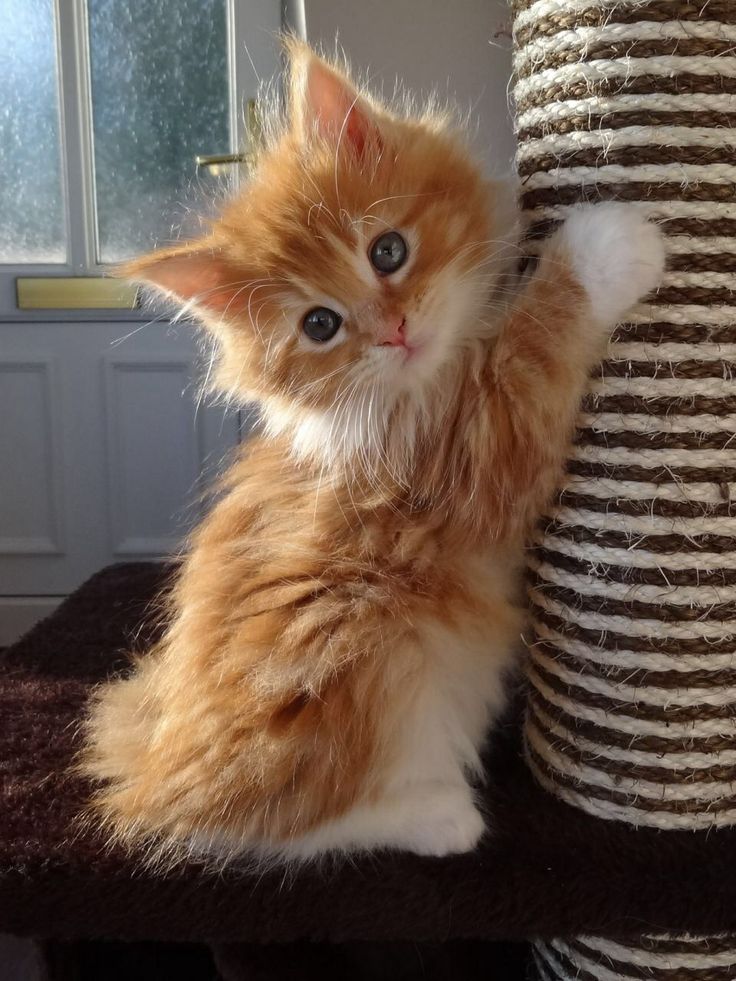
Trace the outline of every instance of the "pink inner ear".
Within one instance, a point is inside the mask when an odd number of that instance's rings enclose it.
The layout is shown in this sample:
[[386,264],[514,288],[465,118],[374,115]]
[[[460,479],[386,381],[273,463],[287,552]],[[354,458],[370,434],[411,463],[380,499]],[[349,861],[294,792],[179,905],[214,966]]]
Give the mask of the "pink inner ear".
[[378,140],[378,131],[357,92],[338,75],[319,61],[313,59],[308,66],[306,88],[307,118],[316,121],[318,130],[331,139],[344,141],[356,151],[359,156],[363,153],[367,141],[371,138]]
[[245,282],[240,282],[234,271],[218,256],[207,252],[165,257],[139,270],[137,278],[174,295],[181,300],[192,301],[200,307],[221,312],[231,312],[239,306],[238,297],[243,296],[243,303],[247,302],[247,290],[240,291]]

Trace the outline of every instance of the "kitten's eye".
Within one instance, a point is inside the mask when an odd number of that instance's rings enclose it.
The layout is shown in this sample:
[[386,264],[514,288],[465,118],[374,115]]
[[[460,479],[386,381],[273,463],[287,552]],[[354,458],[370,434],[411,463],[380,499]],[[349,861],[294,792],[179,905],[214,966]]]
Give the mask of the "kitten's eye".
[[408,247],[403,237],[395,230],[381,235],[371,245],[369,253],[370,260],[375,269],[384,274],[393,273],[403,265],[408,255]]
[[335,336],[342,323],[342,317],[334,311],[325,307],[316,307],[305,315],[302,326],[304,331],[313,341],[326,342]]

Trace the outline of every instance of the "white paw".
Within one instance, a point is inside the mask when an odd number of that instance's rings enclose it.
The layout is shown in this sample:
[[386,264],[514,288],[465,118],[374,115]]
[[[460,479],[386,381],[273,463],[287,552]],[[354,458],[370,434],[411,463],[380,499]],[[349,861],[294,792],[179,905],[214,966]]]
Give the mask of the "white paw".
[[572,213],[558,233],[560,243],[570,255],[576,274],[589,296],[596,318],[607,326],[619,322],[628,310],[660,284],[665,264],[664,239],[657,226],[646,220],[638,208],[614,202],[582,207]]
[[404,847],[418,854],[434,856],[439,856],[470,851],[477,845],[485,830],[484,820],[472,801],[472,795],[467,787],[440,786],[426,798],[423,813],[417,815]]

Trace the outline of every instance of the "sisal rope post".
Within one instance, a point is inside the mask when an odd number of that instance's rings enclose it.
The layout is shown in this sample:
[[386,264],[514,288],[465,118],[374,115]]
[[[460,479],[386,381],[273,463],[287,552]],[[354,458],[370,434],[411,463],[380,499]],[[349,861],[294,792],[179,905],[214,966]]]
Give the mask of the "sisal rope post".
[[[633,203],[660,224],[667,237],[668,269],[663,286],[651,302],[640,305],[616,331],[607,359],[590,383],[560,499],[544,521],[529,560],[529,593],[535,625],[528,670],[530,691],[525,729],[526,759],[537,780],[553,795],[600,818],[662,829],[707,830],[736,824],[736,499],[736,153],[736,4],[729,0],[512,0],[519,173],[525,211],[532,227],[543,234],[579,203],[615,199]],[[583,937],[536,944],[535,969],[540,979],[692,978],[725,980],[736,977],[736,938],[659,935],[647,934],[635,943]]]

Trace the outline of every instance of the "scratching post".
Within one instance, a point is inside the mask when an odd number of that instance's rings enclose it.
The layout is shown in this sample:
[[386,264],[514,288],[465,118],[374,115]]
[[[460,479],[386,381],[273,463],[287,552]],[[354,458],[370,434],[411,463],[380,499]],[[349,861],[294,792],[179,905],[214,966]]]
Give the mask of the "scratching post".
[[[513,0],[518,160],[524,207],[534,232],[544,234],[576,204],[613,199],[631,202],[661,224],[668,242],[668,272],[661,291],[617,330],[607,359],[590,383],[560,500],[545,519],[529,561],[529,591],[535,624],[528,671],[530,690],[525,732],[527,761],[538,782],[558,798],[599,818],[659,829],[705,831],[736,824],[736,502],[731,501],[736,474],[736,175],[736,3],[729,0],[691,3],[684,0]],[[631,943],[584,937],[536,946],[539,978],[735,978],[736,937],[670,936],[665,929]]]

